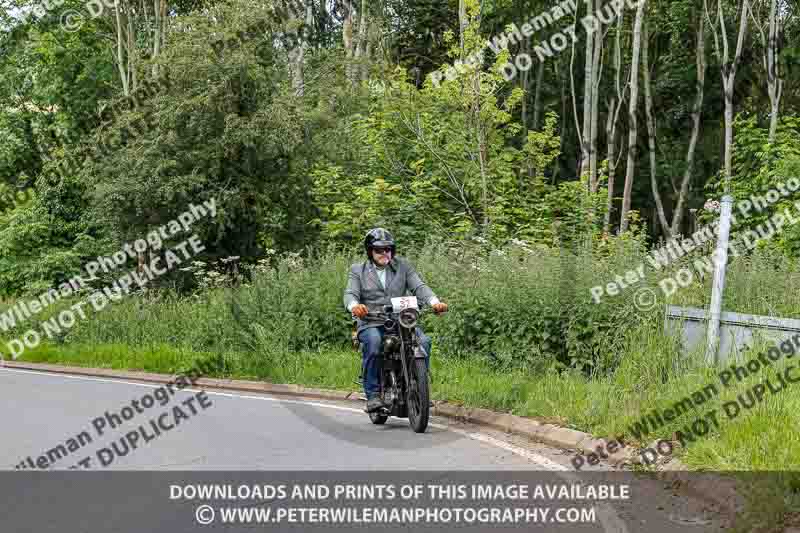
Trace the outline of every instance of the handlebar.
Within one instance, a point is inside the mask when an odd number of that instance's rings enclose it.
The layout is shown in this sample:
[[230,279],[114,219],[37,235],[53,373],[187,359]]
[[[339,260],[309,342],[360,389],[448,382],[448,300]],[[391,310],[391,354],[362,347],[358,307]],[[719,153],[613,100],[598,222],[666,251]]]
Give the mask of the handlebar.
[[[384,305],[384,312],[372,313],[368,312],[362,320],[372,319],[383,320],[389,319],[394,320],[398,318],[401,312],[394,313],[392,305]],[[431,312],[432,310],[432,306],[426,305],[421,308],[416,310],[419,318]],[[357,318],[351,312],[351,316],[355,319]]]
[[[369,313],[363,318],[374,318],[383,320],[388,319],[394,319],[400,315],[400,313],[390,312],[386,312],[382,313]],[[427,313],[428,311],[425,309],[417,309],[418,314],[418,318]]]

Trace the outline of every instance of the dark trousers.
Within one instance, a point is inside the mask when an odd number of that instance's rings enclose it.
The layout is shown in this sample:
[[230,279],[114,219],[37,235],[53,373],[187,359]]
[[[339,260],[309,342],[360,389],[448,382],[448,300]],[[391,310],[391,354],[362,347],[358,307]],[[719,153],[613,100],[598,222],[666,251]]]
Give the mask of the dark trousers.
[[[362,365],[364,384],[364,390],[368,400],[380,394],[380,383],[383,359],[381,353],[381,345],[385,329],[382,325],[364,329],[357,335],[362,348]],[[423,333],[422,328],[416,327],[417,333],[420,344],[426,355],[426,367],[429,368],[432,343],[431,339]]]

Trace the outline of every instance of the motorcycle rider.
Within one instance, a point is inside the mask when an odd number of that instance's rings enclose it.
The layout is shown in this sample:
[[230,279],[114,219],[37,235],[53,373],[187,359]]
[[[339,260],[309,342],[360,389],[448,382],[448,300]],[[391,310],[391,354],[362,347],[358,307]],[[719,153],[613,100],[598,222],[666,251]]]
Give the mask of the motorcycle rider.
[[[352,264],[349,274],[348,284],[344,292],[344,305],[358,320],[358,338],[362,347],[362,359],[364,382],[364,389],[367,400],[366,412],[374,412],[383,406],[380,396],[380,374],[382,362],[379,357],[384,331],[383,320],[373,317],[366,318],[368,313],[379,313],[383,311],[383,306],[391,303],[391,298],[405,296],[409,293],[417,298],[421,306],[427,302],[437,315],[447,311],[447,305],[439,300],[430,288],[423,281],[409,262],[401,257],[396,257],[396,247],[393,235],[383,228],[373,228],[365,235],[364,246],[367,256],[367,262]],[[432,340],[417,326],[417,332],[420,343],[426,355],[426,366],[429,366]]]

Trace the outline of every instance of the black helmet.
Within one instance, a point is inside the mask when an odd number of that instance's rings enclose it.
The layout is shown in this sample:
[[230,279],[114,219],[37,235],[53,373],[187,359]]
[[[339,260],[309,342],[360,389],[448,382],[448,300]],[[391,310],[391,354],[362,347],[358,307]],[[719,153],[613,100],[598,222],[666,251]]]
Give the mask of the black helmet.
[[396,252],[396,248],[394,238],[388,231],[383,228],[372,228],[366,235],[364,241],[364,248],[369,258],[371,259],[371,249],[374,247],[386,247],[390,248],[392,252],[392,256],[394,256]]

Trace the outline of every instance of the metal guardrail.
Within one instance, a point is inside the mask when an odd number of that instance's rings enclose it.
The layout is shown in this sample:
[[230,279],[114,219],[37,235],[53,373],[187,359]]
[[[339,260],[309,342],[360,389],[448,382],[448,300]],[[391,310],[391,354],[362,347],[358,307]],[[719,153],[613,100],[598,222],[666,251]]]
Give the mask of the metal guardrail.
[[[731,312],[722,312],[720,316],[718,359],[720,364],[741,359],[740,353],[753,345],[757,336],[766,341],[782,341],[800,334],[800,319],[795,319],[758,315],[753,315]],[[706,344],[709,315],[708,310],[691,307],[667,306],[665,310],[665,331],[680,334],[685,353],[690,353]],[[706,361],[709,365],[714,363],[706,355]]]

